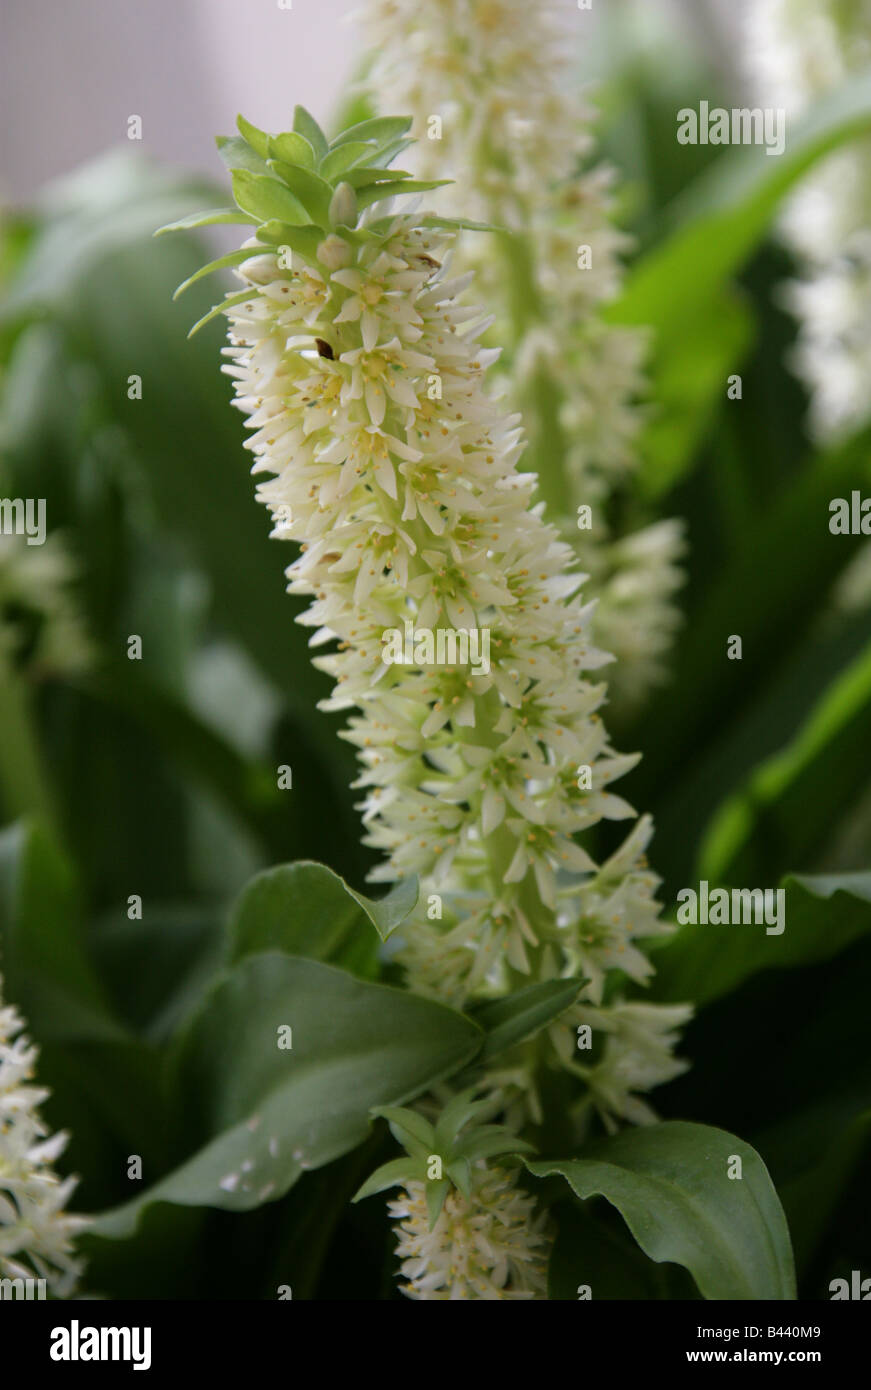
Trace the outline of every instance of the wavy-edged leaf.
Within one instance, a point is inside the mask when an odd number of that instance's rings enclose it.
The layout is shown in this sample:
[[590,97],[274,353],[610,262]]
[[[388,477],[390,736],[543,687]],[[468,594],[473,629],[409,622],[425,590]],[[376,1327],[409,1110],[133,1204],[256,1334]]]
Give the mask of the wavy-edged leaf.
[[[562,1161],[527,1161],[528,1170],[536,1177],[562,1176],[581,1200],[600,1195],[617,1208],[644,1253],[655,1262],[672,1262],[688,1268],[704,1299],[790,1300],[796,1297],[794,1267],[789,1233],[781,1204],[761,1157],[746,1143],[725,1131],[685,1122],[671,1121],[625,1132],[589,1147],[584,1157]],[[727,1176],[735,1158],[741,1159],[741,1178]]]
[[245,886],[232,911],[228,932],[232,960],[263,951],[277,950],[314,959],[339,961],[357,945],[371,947],[371,952],[363,952],[374,960],[377,938],[371,926],[384,941],[416,905],[418,889],[416,879],[403,880],[381,901],[371,900],[351,889],[342,878],[325,866],[309,861],[300,861],[262,871]]
[[690,999],[697,1005],[705,1005],[737,988],[742,982],[760,970],[800,966],[827,960],[871,930],[871,873],[786,877],[781,883],[784,893],[783,933],[767,935],[766,925],[684,925],[656,955],[656,974],[651,983],[650,996],[664,1003]]
[[[131,1202],[100,1217],[92,1231],[98,1236],[121,1238],[135,1230],[142,1212],[156,1201],[245,1211],[281,1197],[305,1171],[320,1167],[356,1147],[365,1138],[375,1106],[404,1103],[459,1069],[481,1045],[481,1031],[461,1013],[403,991],[360,981],[342,971],[315,961],[269,953],[245,958],[220,982],[190,1027],[181,1050],[181,1075],[192,1107],[198,1110],[210,1139],[186,1162]],[[292,1048],[280,1049],[277,1044],[281,1029],[291,1028]]]

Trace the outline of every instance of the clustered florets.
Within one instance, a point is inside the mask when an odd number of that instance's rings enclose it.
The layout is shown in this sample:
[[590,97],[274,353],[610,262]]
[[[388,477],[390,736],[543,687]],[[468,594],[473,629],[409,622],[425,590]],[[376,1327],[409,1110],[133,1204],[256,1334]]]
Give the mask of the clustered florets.
[[[327,709],[357,709],[346,735],[359,748],[367,841],[386,856],[373,878],[384,881],[416,873],[445,903],[441,924],[420,916],[406,927],[405,961],[412,986],[461,1004],[475,988],[500,992],[514,979],[585,973],[587,1006],[601,1005],[609,971],[643,982],[652,970],[637,943],[665,931],[644,855],[651,830],[646,817],[602,866],[574,838],[603,820],[634,815],[610,785],[637,761],[614,753],[599,714],[606,688],[587,679],[608,660],[591,641],[591,607],[581,601],[574,557],[530,500],[535,478],[516,471],[522,447],[518,418],[504,415],[484,390],[484,372],[496,355],[476,345],[487,320],[457,298],[467,282],[447,279],[444,263],[453,235],[425,228],[406,214],[355,248],[333,236],[316,262],[280,271],[275,257],[258,255],[239,269],[252,297],[231,306],[231,366],[240,407],[249,416],[256,471],[277,475],[258,490],[277,518],[275,534],[301,543],[301,555],[288,571],[291,591],[315,596],[302,621],[315,629],[314,645],[338,638],[338,650],[317,660],[337,681]],[[384,634],[411,619],[416,629],[486,629],[490,634],[491,668],[384,664]],[[681,1068],[670,1056],[661,1058],[660,1081]],[[608,1031],[611,1052],[622,1036],[618,1015]],[[590,1084],[603,1103],[617,1090]],[[635,1044],[625,1049],[624,1072],[638,1052]]]
[[[868,419],[871,366],[871,139],[863,138],[832,154],[806,176],[787,202],[779,223],[783,239],[797,259],[798,277],[784,286],[784,298],[799,322],[798,340],[792,355],[793,365],[811,392],[810,425],[817,438],[828,441],[862,425]],[[871,2],[862,0],[846,5],[810,0],[762,0],[747,11],[747,61],[756,100],[785,109],[788,121],[797,120],[814,101],[842,88],[852,76],[871,64]]]
[[[614,223],[613,171],[604,165],[581,170],[593,151],[592,111],[578,90],[571,62],[577,26],[547,0],[375,0],[361,11],[374,60],[366,84],[373,93],[389,92],[392,106],[412,112],[417,172],[454,181],[437,195],[441,210],[509,229],[521,259],[505,265],[503,241],[468,238],[461,254],[475,270],[477,290],[496,315],[497,340],[510,348],[502,386],[515,406],[523,410],[535,452],[554,450],[550,414],[558,413],[560,450],[573,502],[595,508],[595,526],[580,533],[568,516],[572,545],[589,577],[588,594],[599,599],[592,626],[596,640],[617,658],[609,694],[612,702],[635,704],[661,676],[679,618],[672,599],[681,582],[682,527],[676,522],[662,522],[624,538],[609,535],[608,502],[635,469],[644,410],[637,404],[645,392],[645,334],[605,322],[599,310],[619,293],[628,238]],[[587,269],[577,266],[583,248]]]
[[0,976],[0,1277],[12,1280],[45,1280],[47,1292],[54,1297],[68,1297],[74,1290],[82,1266],[73,1255],[73,1238],[88,1223],[82,1218],[69,1215],[64,1211],[75,1185],[75,1178],[59,1179],[52,1166],[65,1147],[67,1136],[61,1132],[50,1137],[37,1109],[49,1092],[32,1085],[38,1051],[22,1032],[24,1024],[14,1008],[2,1004],[2,980]]
[[[408,126],[406,120],[374,120],[343,133],[330,147],[308,114],[298,109],[294,135],[272,137],[239,120],[245,142],[220,142],[234,172],[234,189],[247,218],[262,223],[235,260],[243,288],[220,305],[230,322],[227,370],[250,429],[260,498],[273,512],[275,536],[300,544],[287,587],[313,600],[299,621],[314,629],[312,646],[336,645],[315,660],[336,682],[324,708],[353,712],[344,735],[359,749],[366,841],[385,856],[370,877],[383,882],[417,873],[423,881],[419,907],[402,926],[402,959],[410,987],[456,1004],[512,991],[524,983],[580,976],[578,1002],[529,1047],[522,1043],[480,1082],[486,1096],[469,1108],[465,1093],[448,1102],[431,1140],[441,1142],[480,1105],[509,1124],[461,1138],[443,1182],[418,1192],[420,1114],[411,1123],[413,1170],[401,1163],[405,1193],[401,1249],[415,1297],[537,1296],[543,1287],[540,1233],[512,1166],[519,1128],[538,1117],[541,1068],[567,1071],[585,1083],[572,1113],[580,1137],[597,1108],[606,1124],[651,1118],[637,1093],[682,1071],[671,1050],[689,1010],[627,1004],[620,981],[645,982],[652,969],[639,943],[665,932],[645,854],[652,827],[645,816],[604,863],[597,863],[588,833],[603,821],[633,818],[633,809],[610,788],[637,760],[614,752],[599,713],[606,687],[592,678],[610,659],[595,644],[574,554],[533,501],[536,476],[517,471],[523,445],[519,416],[505,413],[486,389],[486,373],[499,354],[479,343],[491,321],[462,298],[471,277],[448,274],[456,226],[427,213],[376,213],[376,205],[419,187],[405,174],[386,170]],[[445,635],[468,639],[467,655],[431,655]],[[576,1035],[592,1024],[598,1044],[581,1066]],[[265,221],[275,208],[307,215],[311,226]],[[313,170],[339,166],[334,187]],[[388,1176],[368,1192],[399,1182],[390,1164]],[[426,1196],[427,1230],[417,1204]]]

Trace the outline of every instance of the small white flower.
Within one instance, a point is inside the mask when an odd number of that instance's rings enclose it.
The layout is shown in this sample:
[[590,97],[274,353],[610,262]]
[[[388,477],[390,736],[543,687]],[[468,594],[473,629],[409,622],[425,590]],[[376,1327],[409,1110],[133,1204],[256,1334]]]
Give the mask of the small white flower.
[[389,1214],[397,1224],[397,1254],[401,1262],[402,1291],[414,1300],[526,1300],[546,1298],[546,1257],[549,1251],[541,1214],[536,1214],[534,1199],[516,1187],[516,1174],[480,1164],[473,1168],[469,1198],[454,1188],[449,1194],[434,1227],[430,1230],[424,1182],[410,1181],[397,1199],[388,1203]]
[[64,1209],[76,1184],[73,1178],[59,1179],[51,1166],[64,1148],[67,1136],[60,1133],[50,1137],[37,1109],[49,1093],[32,1084],[38,1051],[22,1033],[24,1024],[14,1009],[2,1003],[2,980],[0,976],[0,1277],[12,1279],[44,1279],[50,1295],[60,1298],[73,1294],[83,1265],[74,1255],[73,1239],[88,1224],[84,1218],[68,1215]]
[[[374,59],[366,83],[374,97],[387,92],[392,109],[411,112],[418,143],[404,158],[422,176],[454,180],[436,194],[439,211],[507,228],[518,235],[534,281],[519,316],[514,301],[516,276],[491,240],[475,232],[463,238],[462,255],[475,272],[479,294],[497,313],[499,341],[510,346],[499,387],[524,413],[531,432],[542,409],[538,388],[547,382],[547,402],[558,399],[565,468],[576,504],[595,506],[594,528],[579,532],[572,516],[564,531],[590,580],[587,596],[602,598],[592,618],[595,641],[614,656],[610,702],[632,708],[666,674],[664,661],[680,619],[673,598],[684,579],[677,564],[684,548],[680,531],[673,523],[657,528],[655,546],[644,533],[613,541],[605,521],[607,502],[638,465],[638,436],[644,420],[646,334],[606,323],[598,311],[619,293],[628,238],[614,224],[614,171],[602,165],[583,169],[593,147],[591,107],[578,92],[572,57],[576,39],[557,0],[383,0],[367,0],[361,14]],[[591,269],[578,269],[579,246],[589,247]],[[433,116],[442,118],[439,138],[430,138]]]
[[[867,421],[871,396],[871,139],[865,137],[830,155],[807,175],[787,202],[780,220],[781,235],[799,262],[799,278],[784,287],[784,300],[799,321],[799,337],[790,362],[811,392],[810,426],[817,439],[832,440]],[[849,78],[871,64],[871,0],[842,5],[832,0],[760,0],[748,10],[746,41],[747,65],[757,100],[786,110],[788,121],[794,121],[817,99],[842,87]]]

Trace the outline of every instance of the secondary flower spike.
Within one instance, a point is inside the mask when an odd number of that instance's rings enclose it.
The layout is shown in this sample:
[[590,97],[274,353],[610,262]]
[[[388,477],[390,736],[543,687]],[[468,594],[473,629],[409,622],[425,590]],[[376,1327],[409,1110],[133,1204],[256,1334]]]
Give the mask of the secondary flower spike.
[[67,1136],[61,1133],[50,1136],[37,1110],[49,1092],[32,1085],[38,1051],[23,1033],[24,1024],[14,1008],[3,1004],[3,980],[0,976],[0,1277],[6,1280],[45,1280],[45,1292],[56,1298],[69,1297],[74,1291],[82,1267],[73,1250],[74,1236],[87,1225],[86,1219],[67,1214],[64,1209],[75,1186],[75,1178],[59,1179],[52,1166],[65,1147]]
[[[578,89],[575,58],[592,17],[548,0],[368,0],[360,13],[373,58],[365,83],[375,102],[380,92],[413,116],[415,167],[426,177],[447,177],[454,181],[437,194],[438,209],[482,219],[508,231],[509,236],[465,238],[462,253],[475,270],[477,291],[497,317],[495,329],[507,355],[502,364],[508,397],[524,414],[532,458],[543,479],[565,478],[548,503],[552,519],[562,523],[589,577],[588,596],[599,599],[593,622],[596,639],[617,658],[610,684],[610,702],[633,706],[665,675],[667,658],[679,620],[673,597],[683,581],[678,563],[684,547],[681,524],[669,519],[622,535],[610,533],[607,519],[616,495],[627,489],[639,460],[639,433],[646,417],[638,402],[646,393],[644,331],[606,322],[601,309],[620,292],[628,238],[615,223],[615,172],[603,164],[585,167],[595,155],[594,110]],[[592,529],[577,527],[577,506],[593,506]]]

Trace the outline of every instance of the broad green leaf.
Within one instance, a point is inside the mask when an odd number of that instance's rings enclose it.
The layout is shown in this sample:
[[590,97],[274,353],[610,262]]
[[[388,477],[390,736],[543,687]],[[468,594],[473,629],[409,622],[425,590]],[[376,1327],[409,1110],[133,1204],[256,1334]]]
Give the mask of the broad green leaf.
[[483,1004],[472,1011],[472,1015],[487,1034],[481,1060],[489,1060],[534,1035],[560,1016],[576,999],[584,981],[579,979],[548,981],[531,985],[505,997]]
[[232,171],[242,169],[263,176],[269,176],[269,167],[265,159],[261,158],[251,147],[247,141],[239,137],[217,136],[216,143],[220,157],[227,168]]
[[234,170],[231,175],[234,196],[241,207],[262,222],[277,220],[294,224],[304,223],[309,215],[307,209],[297,196],[277,178],[249,173],[245,170]]
[[555,1205],[551,1213],[556,1232],[548,1269],[548,1296],[553,1301],[578,1301],[587,1287],[594,1304],[603,1300],[644,1301],[693,1298],[697,1294],[689,1275],[677,1265],[658,1265],[643,1254],[612,1208],[596,1209],[595,1204],[574,1202],[570,1199]]
[[[305,1170],[320,1167],[356,1147],[366,1137],[371,1109],[379,1105],[404,1103],[462,1067],[480,1046],[481,1030],[457,1012],[403,991],[363,982],[318,962],[269,953],[242,959],[215,990],[191,1026],[182,1048],[181,1071],[191,1103],[198,1109],[212,1138],[184,1164],[130,1203],[99,1218],[94,1233],[115,1239],[133,1232],[142,1212],[155,1202],[212,1206],[234,1211],[246,1211],[283,1195]],[[291,1028],[292,1048],[278,1048],[280,1030]]]
[[655,954],[656,974],[649,989],[653,998],[663,1002],[691,1001],[699,1007],[729,993],[758,970],[800,966],[827,960],[871,930],[871,873],[818,876],[789,876],[782,881],[784,932],[768,935],[764,924],[682,925],[674,937]]
[[269,154],[272,159],[277,159],[291,165],[300,165],[307,168],[313,169],[316,161],[314,149],[308,139],[304,135],[295,131],[282,133],[278,135],[270,137],[269,148]]
[[[656,1262],[673,1262],[687,1268],[705,1299],[790,1300],[796,1296],[790,1237],[781,1205],[762,1160],[747,1143],[721,1130],[682,1122],[667,1122],[624,1132],[590,1147],[582,1158],[559,1161],[527,1161],[528,1170],[536,1177],[563,1176],[580,1200],[600,1195],[618,1209],[643,1252]],[[741,1159],[741,1179],[727,1176],[736,1158]]]
[[404,921],[416,904],[419,890],[416,877],[400,881],[381,901],[372,900],[352,890],[341,877],[323,865],[305,861],[265,870],[247,884],[233,910],[229,928],[231,958],[236,959],[258,952],[274,950],[321,960],[333,959],[360,933],[375,942],[372,925],[383,941]]
[[268,159],[270,150],[270,136],[249,122],[240,114],[237,118],[237,127],[244,139],[262,160]]
[[322,160],[327,153],[329,147],[326,137],[317,122],[303,106],[297,105],[294,110],[293,130],[304,137],[310,144],[318,161]]

